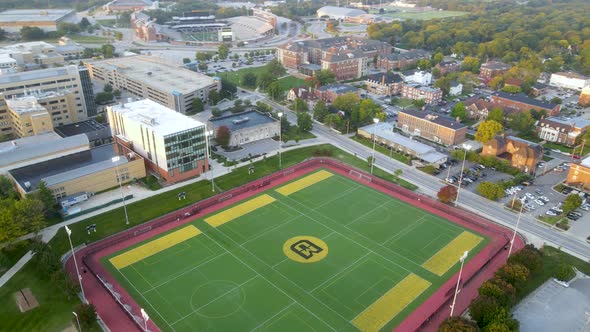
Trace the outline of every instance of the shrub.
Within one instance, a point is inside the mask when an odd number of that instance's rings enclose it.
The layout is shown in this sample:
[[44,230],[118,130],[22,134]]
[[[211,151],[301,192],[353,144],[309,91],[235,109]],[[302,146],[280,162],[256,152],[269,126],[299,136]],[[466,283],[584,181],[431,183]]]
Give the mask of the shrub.
[[575,275],[575,271],[573,270],[572,266],[568,264],[565,262],[561,262],[556,271],[555,272],[554,277],[559,280],[564,281],[568,281],[572,279]]
[[[76,307],[75,312],[77,315],[82,329],[86,329],[91,327],[97,319],[96,311],[94,305],[90,304],[81,303]],[[73,316],[73,322],[76,327],[77,325],[76,318]]]
[[458,316],[453,316],[444,320],[439,327],[438,332],[478,332],[478,327],[474,322],[462,317]]
[[438,199],[442,202],[447,204],[454,201],[457,197],[457,188],[453,186],[449,185],[445,185],[447,186],[442,187],[437,194]]
[[499,269],[496,273],[496,276],[503,279],[514,286],[518,283],[526,281],[528,279],[530,272],[526,267],[520,264],[506,264]]
[[531,274],[533,274],[541,270],[543,267],[542,253],[532,245],[528,244],[522,249],[513,255],[509,257],[508,262],[510,264],[520,264],[528,268]]

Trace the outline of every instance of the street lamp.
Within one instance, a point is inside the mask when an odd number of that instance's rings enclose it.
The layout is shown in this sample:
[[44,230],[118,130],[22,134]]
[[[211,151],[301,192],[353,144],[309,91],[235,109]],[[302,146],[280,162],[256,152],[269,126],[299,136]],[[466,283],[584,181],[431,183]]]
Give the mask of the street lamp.
[[210,148],[209,140],[209,136],[212,136],[213,134],[213,130],[207,130],[206,128],[205,132],[206,152],[207,162],[209,166],[210,177],[212,193],[213,192],[215,191],[214,186],[214,178],[209,164],[210,160],[210,156],[211,154],[209,150]]
[[78,316],[76,312],[72,312],[72,313],[75,317],[77,322],[78,327],[78,331],[80,332],[82,331],[81,328]]
[[282,148],[282,118],[283,114],[284,113],[280,112],[277,114],[279,118],[279,169],[282,169],[282,156],[281,152]]
[[376,134],[377,124],[379,123],[379,119],[378,118],[374,118],[373,120],[374,124],[373,129],[373,141],[372,154],[371,167],[370,171],[371,175],[373,174],[373,170],[375,161],[375,152]]
[[467,150],[464,150],[464,157],[460,171],[460,178],[459,178],[457,194],[455,202],[455,206],[459,205],[458,204],[458,201],[461,188],[461,184],[463,181],[464,170],[467,152]]
[[507,258],[508,257],[510,257],[513,246],[517,232],[520,220],[521,220],[522,212],[524,204],[524,203],[521,202],[521,205],[515,228],[513,234],[512,238],[510,242],[510,245]]
[[126,206],[125,200],[125,196],[123,190],[122,183],[123,179],[119,177],[119,166],[120,156],[116,156],[111,159],[113,163],[117,164],[116,165],[115,170],[116,174],[116,178],[119,184],[120,189],[121,193],[122,201],[124,209],[126,224],[129,225],[129,221]]
[[461,279],[462,271],[464,264],[464,262],[467,257],[469,253],[469,251],[465,251],[461,257],[459,259],[461,263],[461,265],[455,290],[452,304],[450,305],[451,309],[450,316],[453,316],[454,309],[458,292],[459,290],[459,286]]
[[75,267],[79,282],[81,290],[82,296],[84,303],[86,300],[84,290],[82,284],[82,276],[80,275],[77,263],[73,246],[71,238],[71,231],[67,225],[65,225],[65,230],[68,236],[69,241],[71,248],[72,256],[74,261]]
[[141,314],[144,321],[144,330],[147,331],[148,331],[148,327],[147,326],[149,318],[148,314],[147,314],[143,308],[141,308]]

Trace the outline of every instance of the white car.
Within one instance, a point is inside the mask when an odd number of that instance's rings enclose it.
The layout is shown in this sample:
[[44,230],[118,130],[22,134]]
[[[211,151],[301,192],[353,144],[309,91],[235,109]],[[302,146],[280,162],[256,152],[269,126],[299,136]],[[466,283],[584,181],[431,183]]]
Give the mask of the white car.
[[534,210],[537,208],[534,205],[530,204],[526,204],[525,203],[524,208],[530,210]]
[[580,209],[584,210],[585,211],[590,211],[590,206],[586,205],[582,205],[581,207],[580,205]]
[[541,201],[543,200],[538,199],[534,201],[535,203],[541,206],[545,205],[545,202]]
[[547,210],[545,214],[551,216],[557,216],[557,213],[551,210]]
[[526,194],[525,192],[525,196],[530,199],[534,199],[536,197],[532,194],[527,192]]
[[546,196],[542,196],[537,198],[543,201],[543,202],[548,203],[549,201],[549,200]]

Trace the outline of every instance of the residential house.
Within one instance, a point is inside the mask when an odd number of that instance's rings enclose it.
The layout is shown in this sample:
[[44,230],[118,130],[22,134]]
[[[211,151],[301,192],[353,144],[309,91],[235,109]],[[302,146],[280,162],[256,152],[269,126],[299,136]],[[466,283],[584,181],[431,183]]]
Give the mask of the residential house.
[[479,76],[483,79],[488,80],[492,78],[503,74],[509,70],[512,66],[499,61],[491,60],[480,66],[480,71]]
[[426,86],[415,84],[403,84],[401,97],[416,100],[423,100],[427,103],[425,104],[434,105],[438,103],[442,100],[442,90],[438,88],[434,88]]
[[409,51],[397,53],[382,54],[377,60],[377,64],[378,68],[388,71],[391,70],[401,70],[412,67],[416,66],[417,62],[424,59],[430,59],[430,53],[424,50],[419,49],[415,49]]
[[368,76],[365,82],[366,86],[366,90],[372,93],[379,95],[396,95],[401,93],[403,84],[403,80],[400,75],[389,72],[390,73],[381,73],[375,74]]
[[535,110],[539,111],[544,110],[550,115],[557,115],[560,111],[561,105],[543,101],[531,98],[522,93],[516,94],[511,94],[500,91],[496,93],[491,96],[493,103],[523,111]]
[[456,81],[451,81],[449,92],[449,95],[454,96],[456,96],[462,94],[463,90],[463,85],[460,83]]
[[322,86],[314,90],[315,96],[320,100],[326,102],[331,103],[339,96],[343,95],[347,93],[356,93],[360,98],[360,90],[355,87],[343,84],[330,84],[328,85]]
[[543,154],[543,149],[541,145],[513,136],[508,136],[498,135],[483,145],[482,156],[494,156],[509,161],[510,165],[526,173],[533,173],[538,163],[542,160]]
[[547,93],[548,91],[549,86],[543,83],[536,82],[531,88],[530,94],[536,97],[538,97]]
[[465,141],[465,136],[467,127],[451,118],[437,114],[428,112],[408,109],[410,110],[403,110],[398,113],[397,127],[403,131],[415,136],[419,136],[438,143],[446,145],[455,145],[460,144]]
[[494,108],[501,108],[504,112],[505,116],[514,113],[519,112],[518,110],[513,108],[504,106],[482,99],[478,97],[472,97],[465,100],[464,101],[468,115],[468,117],[474,119],[483,120],[487,118],[489,112]]
[[415,70],[409,70],[402,73],[403,80],[407,83],[413,83],[423,85],[430,85],[432,81],[432,74],[428,72],[414,69]]
[[555,142],[569,146],[573,146],[576,142],[576,138],[583,134],[590,126],[590,121],[580,117],[567,120],[563,120],[555,117],[550,117],[539,120],[536,126],[536,131],[540,139],[550,142]]
[[295,87],[290,89],[287,95],[287,100],[291,102],[298,98],[303,100],[305,101],[309,99],[312,95],[309,88],[302,86],[304,87]]
[[441,77],[442,76],[452,72],[455,72],[460,71],[461,67],[460,63],[454,60],[450,60],[452,61],[443,61],[435,65],[435,69],[436,67],[439,71]]

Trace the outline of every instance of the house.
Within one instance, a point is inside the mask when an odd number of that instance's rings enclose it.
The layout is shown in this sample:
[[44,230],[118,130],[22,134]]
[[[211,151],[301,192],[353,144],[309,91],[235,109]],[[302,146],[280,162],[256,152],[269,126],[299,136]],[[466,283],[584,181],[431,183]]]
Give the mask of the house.
[[451,118],[437,114],[428,112],[408,109],[410,110],[403,110],[398,113],[397,127],[403,131],[412,135],[419,136],[438,143],[446,145],[455,145],[460,144],[465,141],[465,136],[467,127]]
[[590,189],[590,157],[586,157],[588,158],[583,159],[580,164],[571,164],[565,183],[569,185],[574,185],[579,186],[587,190]]
[[492,95],[491,98],[493,103],[523,111],[535,110],[539,111],[544,110],[550,115],[557,115],[560,111],[561,105],[543,101],[531,98],[522,93],[515,94],[511,94],[500,91]]
[[554,117],[549,117],[544,119],[539,120],[536,126],[536,131],[540,139],[550,142],[554,142],[570,146],[575,146],[576,138],[583,134],[590,126],[590,121],[580,117],[568,120],[564,120]]
[[498,135],[483,145],[482,156],[493,156],[507,160],[511,166],[517,168],[523,172],[528,173],[532,173],[535,169],[538,163],[542,160],[543,154],[543,149],[541,145],[513,136],[508,136]]
[[428,72],[419,70],[409,70],[402,73],[403,80],[407,83],[413,83],[423,85],[430,85],[432,81],[432,74]]
[[552,74],[548,85],[552,86],[575,90],[581,90],[585,87],[590,86],[590,78],[586,76],[577,73],[569,72],[560,72]]
[[487,118],[489,112],[494,108],[501,108],[504,112],[505,116],[514,113],[519,112],[519,110],[501,105],[482,99],[478,97],[472,97],[464,100],[464,104],[468,113],[468,117],[474,119],[482,120]]
[[415,49],[409,51],[397,53],[382,54],[377,60],[377,67],[386,71],[393,70],[401,70],[412,67],[416,66],[417,62],[424,59],[430,59],[430,53],[424,50],[419,49]]
[[547,93],[548,91],[549,86],[543,83],[536,82],[531,88],[530,94],[536,97],[538,97]]
[[480,71],[479,75],[482,79],[487,80],[492,79],[492,78],[503,74],[509,70],[511,66],[500,61],[490,60],[480,66]]
[[328,85],[322,86],[314,90],[315,96],[320,100],[326,102],[331,103],[339,96],[343,95],[347,93],[356,93],[360,98],[360,90],[355,87],[343,84],[330,84]]
[[585,107],[590,105],[590,85],[589,87],[585,87],[581,92],[578,103],[580,105]]
[[403,79],[400,75],[391,73],[379,73],[368,76],[365,82],[366,86],[366,90],[372,93],[379,95],[396,95],[401,93],[403,83]]
[[463,90],[463,85],[460,83],[456,81],[451,81],[449,92],[449,95],[454,96],[462,94]]
[[415,84],[403,84],[401,97],[416,100],[423,100],[427,103],[425,104],[434,105],[438,103],[442,100],[442,90],[438,88],[434,88],[426,86]]
[[296,87],[290,89],[287,95],[287,100],[291,102],[298,98],[304,100],[304,101],[309,99],[312,95],[309,88],[305,87]]
[[435,69],[436,67],[439,71],[441,77],[449,73],[454,72],[460,71],[461,66],[457,61],[453,60],[449,61],[443,61],[435,65]]

